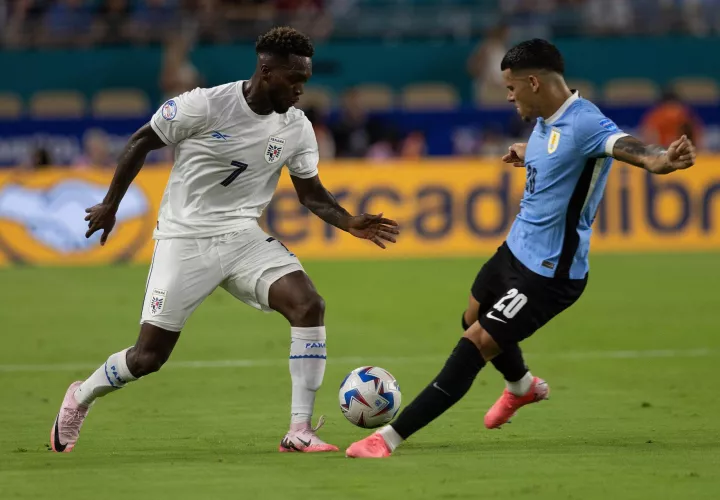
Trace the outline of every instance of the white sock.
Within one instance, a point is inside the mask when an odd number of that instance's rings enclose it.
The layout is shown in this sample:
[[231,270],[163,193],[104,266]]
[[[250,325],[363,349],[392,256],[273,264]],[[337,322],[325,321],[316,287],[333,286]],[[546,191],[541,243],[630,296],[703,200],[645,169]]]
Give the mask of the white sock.
[[316,392],[322,384],[326,363],[326,331],[324,326],[308,327],[310,328],[291,327],[291,339],[289,365],[292,383],[291,424],[310,424],[314,406]]
[[508,391],[517,396],[522,396],[528,393],[531,387],[534,377],[529,370],[520,380],[516,382],[512,382],[506,381],[506,384]]
[[123,387],[129,382],[136,380],[127,367],[126,354],[129,348],[110,356],[104,365],[100,366],[92,375],[85,380],[75,393],[75,398],[78,403],[84,406],[88,406],[96,399]]
[[378,432],[384,439],[387,445],[392,453],[404,440],[395,430],[391,425],[387,425],[378,431]]

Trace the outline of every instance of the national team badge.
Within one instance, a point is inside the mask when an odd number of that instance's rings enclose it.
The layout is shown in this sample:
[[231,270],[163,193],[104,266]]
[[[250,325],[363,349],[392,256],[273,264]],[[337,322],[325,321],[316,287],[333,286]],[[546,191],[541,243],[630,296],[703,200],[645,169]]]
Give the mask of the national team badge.
[[284,146],[285,140],[281,138],[277,137],[271,137],[268,141],[267,148],[265,154],[265,158],[268,163],[274,163],[280,159]]
[[560,138],[560,131],[554,127],[551,132],[548,144],[548,154],[552,154],[557,150]]
[[156,315],[161,313],[164,307],[166,300],[167,291],[160,289],[153,289],[150,301],[150,311],[152,315]]
[[162,115],[165,120],[171,121],[176,117],[177,113],[177,106],[174,100],[169,100],[162,106]]

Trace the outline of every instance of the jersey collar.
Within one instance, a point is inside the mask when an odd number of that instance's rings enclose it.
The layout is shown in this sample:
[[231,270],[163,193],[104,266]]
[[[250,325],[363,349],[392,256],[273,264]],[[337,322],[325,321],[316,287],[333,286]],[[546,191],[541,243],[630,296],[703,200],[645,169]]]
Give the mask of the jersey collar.
[[567,110],[575,101],[579,99],[579,94],[577,90],[574,90],[572,94],[561,106],[552,116],[545,120],[545,124],[551,125],[558,121]]

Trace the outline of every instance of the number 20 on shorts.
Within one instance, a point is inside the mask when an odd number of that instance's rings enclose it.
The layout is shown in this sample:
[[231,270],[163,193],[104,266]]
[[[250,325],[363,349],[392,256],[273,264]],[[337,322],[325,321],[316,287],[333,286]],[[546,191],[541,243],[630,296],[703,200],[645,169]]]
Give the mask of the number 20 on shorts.
[[528,301],[527,296],[519,292],[516,288],[508,290],[505,296],[498,301],[494,306],[494,309],[503,314],[506,318],[510,319],[514,318],[519,311],[523,308]]

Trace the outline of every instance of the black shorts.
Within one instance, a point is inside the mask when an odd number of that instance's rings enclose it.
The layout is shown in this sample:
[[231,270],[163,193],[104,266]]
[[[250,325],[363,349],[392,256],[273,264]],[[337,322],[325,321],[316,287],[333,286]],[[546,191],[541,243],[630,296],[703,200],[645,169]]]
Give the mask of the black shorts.
[[472,295],[480,304],[478,319],[480,324],[500,346],[518,343],[531,335],[557,315],[577,301],[582,294],[587,284],[587,276],[583,279],[548,278],[533,272],[520,262],[512,253],[505,242],[496,253],[480,270],[471,289]]

